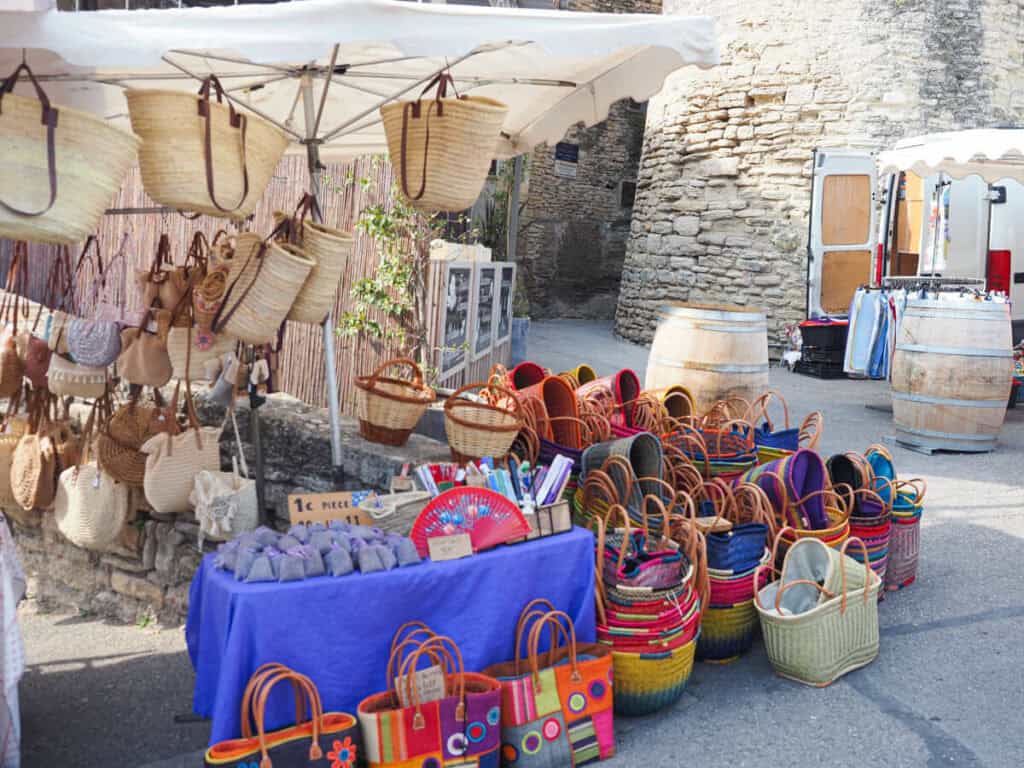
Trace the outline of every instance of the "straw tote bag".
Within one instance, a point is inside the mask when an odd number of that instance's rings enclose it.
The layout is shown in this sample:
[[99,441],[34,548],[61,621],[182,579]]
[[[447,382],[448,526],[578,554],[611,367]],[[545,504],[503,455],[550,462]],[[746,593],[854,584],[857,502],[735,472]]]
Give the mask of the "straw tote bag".
[[0,308],[0,322],[4,322],[4,328],[0,336],[0,397],[9,398],[15,395],[20,390],[24,373],[24,363],[17,344],[19,314],[24,312],[24,319],[28,318],[28,304],[23,303],[19,293],[27,287],[27,246],[23,241],[15,244],[5,283],[5,292]]
[[296,298],[288,315],[289,320],[320,325],[333,307],[341,276],[351,254],[354,241],[353,235],[306,218],[307,214],[322,218],[316,198],[307,194],[302,198],[296,211],[289,221],[282,212],[275,213],[275,219],[288,222],[288,241],[300,247],[304,255],[313,261],[314,265],[302,289]]
[[146,459],[143,487],[147,500],[156,512],[164,514],[186,513],[192,509],[190,498],[196,475],[203,471],[215,471],[220,469],[219,438],[222,430],[218,427],[202,427],[197,418],[189,387],[186,383],[185,401],[189,422],[189,428],[176,435],[160,433],[148,439],[141,447]]
[[[217,541],[225,541],[245,532],[255,530],[259,523],[259,512],[255,481],[249,477],[234,410],[229,410],[234,432],[236,453],[233,459],[233,472],[206,470],[200,471],[195,477],[192,491],[189,498],[199,524],[199,537],[198,544],[201,549],[205,537]],[[241,475],[238,471],[241,463]]]
[[83,441],[84,451],[81,464],[64,470],[58,478],[54,508],[55,522],[60,533],[74,545],[99,552],[105,550],[117,540],[129,514],[130,495],[128,486],[115,480],[111,475],[103,471],[89,456],[93,429],[97,419],[98,406],[94,405],[83,431]]
[[[133,129],[143,138],[139,161],[144,189],[155,202],[169,207],[221,217],[244,219],[254,211],[288,143],[288,137],[272,124],[258,117],[237,112],[230,103],[224,104],[224,91],[217,77],[211,76],[204,80],[197,96],[165,90],[128,89],[125,93]],[[211,88],[217,100],[211,101]]]
[[[110,403],[105,401],[101,414],[97,416],[96,454],[100,467],[117,480],[135,486],[143,486],[147,455],[141,452],[141,446],[154,435],[164,431],[176,435],[180,430],[175,418],[175,409],[158,400],[155,404],[144,404],[132,401],[122,406],[109,415]],[[153,394],[158,397],[158,391]]]
[[[395,101],[380,108],[390,156],[399,176],[402,194],[413,207],[426,212],[462,211],[472,206],[483,188],[508,110],[507,106],[493,99],[477,96],[447,97],[447,86],[455,87],[451,75],[445,72],[431,80],[416,101]],[[424,102],[423,97],[435,85],[437,90],[433,99]]]
[[21,437],[13,453],[10,471],[10,480],[13,498],[23,510],[46,509],[54,503],[57,458],[55,445],[51,436],[45,402],[37,400],[33,405],[28,432]]
[[[95,231],[105,210],[121,185],[134,159],[139,138],[130,133],[114,127],[92,115],[53,105],[27,65],[23,63],[0,86],[0,142],[5,147],[0,159],[0,237],[60,244],[79,242]],[[24,70],[35,89],[37,98],[24,97],[11,92]]]
[[214,325],[214,332],[222,333],[249,344],[265,344],[274,342],[278,329],[291,310],[293,304],[315,265],[299,248],[291,244],[266,241],[251,233],[242,233],[237,236],[236,249],[229,277],[229,286]]
[[[93,368],[105,368],[116,360],[121,351],[121,329],[118,323],[109,320],[74,318],[66,328],[68,354],[74,362]],[[94,278],[91,306],[95,308],[99,301],[100,286],[105,284],[106,279],[97,239],[91,235],[83,251],[83,259],[91,244],[95,248],[98,277]]]

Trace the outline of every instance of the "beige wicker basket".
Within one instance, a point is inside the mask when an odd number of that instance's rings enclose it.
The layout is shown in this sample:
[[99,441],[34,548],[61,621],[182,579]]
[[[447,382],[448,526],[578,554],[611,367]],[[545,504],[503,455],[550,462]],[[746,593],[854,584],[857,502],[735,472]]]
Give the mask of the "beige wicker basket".
[[215,331],[251,344],[273,343],[279,326],[285,319],[314,266],[314,262],[306,257],[300,249],[292,245],[268,242],[261,253],[262,238],[252,233],[240,233],[237,238],[236,249],[229,277],[229,287]]
[[[206,366],[209,361],[222,358],[224,354],[233,350],[236,341],[225,334],[214,334],[212,344],[205,349],[199,349],[195,344],[197,332],[196,328],[171,328],[167,338],[167,349],[171,364],[174,378],[187,379],[193,382],[211,380],[206,371]],[[191,350],[188,349],[191,339]]]
[[[129,90],[125,93],[133,129],[143,140],[139,161],[144,189],[155,202],[174,208],[203,213],[218,217],[245,218],[253,212],[288,144],[288,137],[272,124],[254,115],[236,113],[228,106],[202,96],[165,90]],[[211,179],[207,178],[207,134],[209,138]],[[209,108],[209,124],[199,111],[205,103]]]
[[429,212],[465,210],[474,204],[485,182],[508,110],[504,103],[478,95],[446,99],[443,79],[438,97],[430,100],[398,101],[380,107],[389,152],[404,196],[414,208]]
[[[428,406],[436,396],[434,390],[424,384],[420,368],[411,359],[397,358],[383,363],[369,376],[359,377],[355,380],[357,412],[360,434],[368,441],[395,446],[404,445],[412,431]],[[409,367],[413,375],[411,380],[382,377],[382,373],[391,366]]]
[[302,224],[300,246],[304,254],[314,262],[314,267],[294,303],[287,317],[292,321],[319,325],[323,322],[333,307],[341,277],[352,251],[354,239],[351,233],[306,220]]
[[95,116],[63,107],[53,109],[59,114],[53,133],[55,196],[52,206],[46,209],[51,193],[47,127],[41,123],[42,104],[38,99],[7,93],[2,98],[0,117],[0,199],[8,206],[39,215],[22,215],[0,205],[0,237],[60,244],[78,243],[95,231],[105,210],[120,187],[135,157],[140,139],[131,133],[111,126]]
[[[462,387],[446,400],[444,407],[446,432],[453,457],[458,463],[489,456],[497,460],[505,457],[523,424],[522,407],[511,392],[495,385],[484,383],[474,383]],[[488,399],[495,402],[508,403],[512,410],[487,402],[470,400],[460,396],[474,390],[483,390],[495,396]]]

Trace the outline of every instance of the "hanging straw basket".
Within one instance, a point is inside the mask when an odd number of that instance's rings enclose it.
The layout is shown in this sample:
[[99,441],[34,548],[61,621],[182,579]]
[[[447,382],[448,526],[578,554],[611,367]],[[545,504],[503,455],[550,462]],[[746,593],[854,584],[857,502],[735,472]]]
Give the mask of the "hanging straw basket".
[[278,328],[285,319],[315,264],[295,246],[273,242],[264,243],[263,239],[253,233],[242,233],[237,236],[236,249],[229,277],[229,289],[225,297],[215,331],[251,344],[271,343],[275,340]]
[[[216,78],[207,78],[199,95],[164,90],[128,89],[125,93],[133,129],[144,140],[138,156],[144,189],[154,201],[168,207],[204,213],[217,217],[245,218],[253,212],[288,144],[288,137],[272,124],[252,114],[237,113],[229,104],[220,103],[222,91]],[[216,90],[217,101],[210,101],[210,87]],[[109,203],[109,193],[103,204]]]
[[[352,253],[354,239],[353,234],[306,219],[301,222],[299,243],[304,255],[313,261],[314,265],[304,285],[296,298],[287,318],[292,321],[320,325],[333,308],[342,273]],[[283,213],[275,212],[275,220],[287,215]]]
[[[356,377],[355,383],[357,390],[357,412],[360,435],[368,441],[386,445],[397,446],[404,445],[428,406],[436,397],[434,390],[424,384],[421,370],[414,361],[404,358],[397,358],[383,363],[369,376]],[[391,366],[408,368],[412,373],[411,380],[382,377],[382,373]]]
[[423,93],[438,84],[437,96],[431,100],[395,101],[380,108],[389,151],[403,195],[413,207],[428,212],[465,210],[475,203],[485,182],[508,110],[506,105],[493,99],[478,96],[446,97],[446,86],[452,83],[450,75],[444,74],[430,83]]
[[167,351],[171,361],[173,378],[186,379],[193,382],[211,380],[206,371],[206,365],[209,361],[223,357],[226,353],[232,351],[236,341],[225,334],[218,334],[213,337],[211,344],[204,349],[200,349],[196,344],[197,332],[195,328],[186,328],[172,327],[167,335]]
[[[458,462],[463,463],[470,460],[490,456],[497,460],[505,457],[523,424],[522,407],[511,392],[494,384],[474,383],[462,387],[446,400],[444,407],[446,433],[453,457]],[[481,397],[476,401],[461,397],[464,393],[483,390],[490,397]],[[500,401],[502,405],[491,404],[487,399]]]
[[[82,241],[94,232],[134,160],[140,141],[134,134],[111,126],[95,116],[62,107],[51,106],[43,91],[33,79],[39,99],[8,93],[0,97],[0,199],[0,237],[49,243],[68,244]],[[11,76],[29,69],[24,65]]]

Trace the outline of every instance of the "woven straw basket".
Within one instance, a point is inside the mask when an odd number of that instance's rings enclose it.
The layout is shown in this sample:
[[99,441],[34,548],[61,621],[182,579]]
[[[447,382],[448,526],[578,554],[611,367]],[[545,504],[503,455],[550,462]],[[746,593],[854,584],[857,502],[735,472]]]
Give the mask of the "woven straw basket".
[[[39,216],[21,216],[0,206],[0,237],[60,244],[78,243],[95,231],[105,210],[116,193],[135,157],[140,139],[131,133],[111,126],[92,115],[61,107],[54,135],[57,194],[53,206]],[[44,208],[50,197],[46,128],[40,122],[41,104],[37,99],[11,94],[3,95],[0,119],[0,200],[23,211],[35,212]]]
[[[817,687],[827,686],[843,675],[868,664],[877,657],[879,651],[878,596],[882,582],[866,563],[862,566],[868,585],[852,590],[844,581],[839,594],[823,594],[816,605],[803,612],[792,614],[779,611],[780,582],[773,582],[759,591],[755,600],[768,657],[776,673],[783,677]],[[813,581],[795,581],[786,586],[797,584],[824,591]],[[848,543],[863,544],[856,539],[849,539]],[[839,568],[844,575],[847,569]]]
[[321,325],[333,307],[341,277],[352,251],[354,240],[352,234],[338,229],[315,223],[307,219],[302,224],[302,235],[300,246],[304,254],[315,263],[288,315],[288,319],[297,322]]
[[146,441],[141,448],[147,456],[143,486],[146,499],[156,512],[164,514],[181,514],[192,510],[190,499],[195,477],[201,471],[216,471],[220,470],[219,427],[202,427],[187,430],[175,436],[164,433],[158,434]]
[[238,234],[229,280],[229,294],[225,299],[217,331],[250,344],[273,343],[279,326],[285,319],[314,266],[314,262],[304,256],[301,250],[292,245],[269,242],[261,259],[259,254],[263,239],[252,233]]
[[[446,434],[454,460],[461,463],[474,459],[490,456],[497,460],[505,457],[523,424],[521,405],[511,392],[495,385],[484,383],[474,383],[462,387],[446,400],[444,407]],[[502,402],[508,402],[513,410],[508,409],[485,402],[477,402],[460,397],[465,392],[487,390],[498,394]]]
[[70,468],[62,472],[58,481],[55,505],[55,519],[58,530],[72,543],[83,548],[100,551],[107,549],[116,541],[127,519],[129,508],[129,488],[117,482],[93,463],[87,463],[75,468]]
[[728,663],[750,650],[758,624],[758,616],[752,600],[747,600],[731,607],[709,607],[702,616],[701,633],[697,648],[697,655],[700,660],[717,663]]
[[101,397],[106,390],[107,382],[107,368],[92,368],[79,365],[68,360],[57,354],[51,356],[47,375],[48,387],[52,393],[61,396],[69,396],[90,399]]
[[471,96],[460,98],[444,98],[420,101],[419,117],[413,115],[415,102],[397,101],[380,108],[390,156],[399,178],[403,195],[413,207],[427,212],[465,210],[474,204],[484,184],[508,110],[506,104],[484,97]]
[[[397,358],[383,363],[369,376],[357,377],[355,384],[357,389],[356,402],[360,434],[368,441],[395,446],[404,445],[412,431],[428,406],[435,399],[435,392],[423,383],[422,371],[411,359]],[[382,377],[382,373],[391,366],[407,367],[412,373],[412,380]]]
[[0,508],[9,509],[18,507],[13,491],[11,479],[11,468],[13,463],[14,453],[21,438],[21,434],[11,433],[0,434]]
[[634,716],[650,714],[671,705],[680,698],[693,670],[698,637],[676,649],[659,653],[632,653],[613,651],[614,687],[614,710],[616,714]]
[[[164,90],[129,89],[125,93],[133,129],[144,140],[138,156],[144,189],[155,202],[174,208],[204,213],[217,217],[245,218],[253,212],[288,144],[287,136],[271,124],[252,114],[246,114],[245,143],[243,148],[241,129],[231,126],[229,106],[209,100],[211,165],[216,202],[211,198],[207,183],[205,153],[206,120],[199,113],[199,104],[204,101],[201,96]],[[244,173],[247,169],[249,193],[245,194]]]

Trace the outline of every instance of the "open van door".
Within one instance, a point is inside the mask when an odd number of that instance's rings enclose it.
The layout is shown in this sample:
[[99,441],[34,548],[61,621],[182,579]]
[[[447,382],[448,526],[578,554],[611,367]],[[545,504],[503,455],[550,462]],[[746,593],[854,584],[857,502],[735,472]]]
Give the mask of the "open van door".
[[814,154],[808,249],[807,300],[808,317],[846,314],[857,287],[871,281],[872,256],[874,248],[875,216],[874,194],[877,172],[875,159],[867,152],[843,149],[817,149]]

